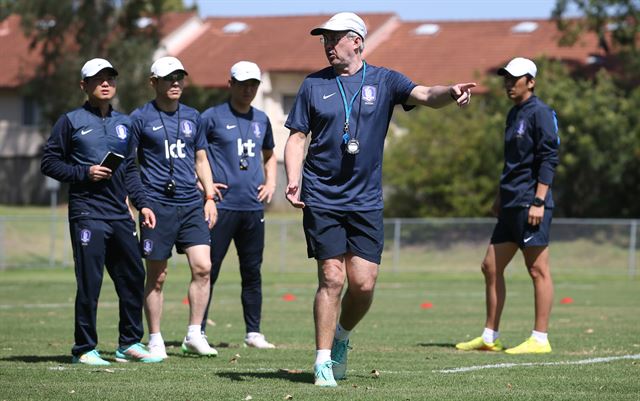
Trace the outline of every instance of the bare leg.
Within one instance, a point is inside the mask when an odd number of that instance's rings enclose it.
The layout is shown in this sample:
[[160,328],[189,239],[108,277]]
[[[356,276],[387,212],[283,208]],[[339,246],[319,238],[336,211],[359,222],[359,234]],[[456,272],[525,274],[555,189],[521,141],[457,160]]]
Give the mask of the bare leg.
[[340,316],[340,324],[347,330],[352,330],[357,324],[367,313],[372,303],[374,291],[378,273],[379,265],[349,253],[346,256],[346,271],[348,287],[342,300],[342,310]]
[[184,249],[191,269],[192,276],[188,291],[188,295],[190,307],[189,325],[201,325],[209,297],[210,289],[210,273],[211,269],[210,248],[208,245],[197,245]]
[[534,330],[546,333],[548,329],[549,320],[552,307],[554,290],[550,271],[548,247],[534,247],[524,248],[523,252],[526,266],[533,281],[535,302],[535,319]]
[[316,349],[331,349],[333,341],[340,304],[340,299],[346,275],[344,255],[340,257],[323,260],[318,260],[318,287],[315,298],[314,305],[314,316],[316,336]]
[[486,318],[485,327],[497,331],[499,330],[500,320],[506,297],[506,287],[504,279],[504,272],[508,264],[518,250],[517,244],[508,242],[497,244],[490,244],[481,266],[482,271],[485,278],[486,304]]
[[149,333],[160,333],[160,325],[163,307],[163,286],[166,280],[167,274],[167,260],[146,260],[147,276],[145,286],[145,302],[144,307]]

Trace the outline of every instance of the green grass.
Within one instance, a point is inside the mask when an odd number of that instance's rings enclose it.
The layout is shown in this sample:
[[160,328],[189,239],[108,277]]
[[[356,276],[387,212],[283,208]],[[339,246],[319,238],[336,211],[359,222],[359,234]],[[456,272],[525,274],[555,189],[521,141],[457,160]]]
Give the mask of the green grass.
[[[483,281],[479,272],[460,270],[392,274],[383,267],[371,312],[353,333],[348,378],[335,389],[321,389],[311,385],[314,351],[311,309],[316,280],[312,261],[307,261],[293,273],[279,273],[277,266],[269,265],[264,274],[263,333],[279,347],[275,350],[257,350],[240,347],[244,333],[239,296],[239,276],[231,257],[216,288],[212,317],[216,324],[208,329],[211,342],[219,345],[220,357],[213,359],[181,358],[178,346],[186,330],[187,307],[183,304],[188,278],[187,269],[181,262],[171,269],[166,288],[163,334],[169,345],[169,359],[160,365],[114,364],[107,369],[70,365],[70,350],[73,339],[73,306],[75,283],[72,269],[34,269],[0,271],[0,400],[247,400],[283,400],[289,394],[293,400],[598,400],[638,400],[640,396],[640,359],[578,365],[534,365],[456,373],[440,373],[443,369],[503,363],[531,363],[577,361],[591,358],[640,354],[640,281],[606,273],[586,275],[555,273],[556,298],[549,335],[554,351],[551,355],[521,356],[455,351],[453,344],[479,334],[484,320]],[[528,336],[532,323],[532,284],[522,269],[513,269],[508,279],[508,298],[501,332],[506,345],[515,345]],[[98,317],[100,348],[105,357],[112,360],[117,338],[117,301],[110,278],[105,278]],[[286,303],[281,297],[289,292],[298,298]],[[564,306],[557,301],[570,296],[575,302]],[[432,302],[433,308],[421,309],[422,302]],[[279,369],[301,370],[301,373],[287,373]],[[380,371],[379,379],[371,376],[373,369]]]

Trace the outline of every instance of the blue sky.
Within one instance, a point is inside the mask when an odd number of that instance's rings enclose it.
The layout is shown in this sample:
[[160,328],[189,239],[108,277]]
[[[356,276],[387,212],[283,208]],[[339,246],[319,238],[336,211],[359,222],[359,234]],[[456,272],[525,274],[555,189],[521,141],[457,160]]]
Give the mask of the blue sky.
[[183,0],[187,6],[197,2],[201,16],[246,16],[308,14],[330,14],[343,11],[364,12],[395,12],[404,20],[460,20],[549,18],[557,0],[366,0],[341,1],[333,0],[310,1],[306,0]]

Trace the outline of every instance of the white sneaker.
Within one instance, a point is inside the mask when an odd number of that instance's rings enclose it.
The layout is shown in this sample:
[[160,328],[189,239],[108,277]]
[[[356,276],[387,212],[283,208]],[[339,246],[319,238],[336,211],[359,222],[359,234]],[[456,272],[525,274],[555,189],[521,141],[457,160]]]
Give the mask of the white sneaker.
[[216,357],[218,354],[217,350],[209,345],[206,336],[201,335],[199,336],[185,337],[181,347],[183,353],[188,354],[202,356]]
[[149,343],[147,347],[148,350],[150,354],[154,357],[162,358],[163,359],[167,359],[168,357],[164,343]]
[[276,348],[275,345],[268,342],[263,334],[254,332],[249,332],[246,336],[244,340],[245,346],[258,348],[261,349],[271,349]]

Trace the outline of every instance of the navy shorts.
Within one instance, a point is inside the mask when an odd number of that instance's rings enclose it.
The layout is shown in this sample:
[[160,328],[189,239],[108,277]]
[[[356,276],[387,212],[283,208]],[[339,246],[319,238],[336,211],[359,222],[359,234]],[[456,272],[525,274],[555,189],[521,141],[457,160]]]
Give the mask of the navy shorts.
[[508,242],[516,243],[521,248],[536,246],[548,246],[549,242],[549,234],[553,209],[545,209],[542,222],[537,226],[532,226],[528,224],[528,218],[529,208],[507,208],[501,210],[498,218],[498,222],[495,227],[491,239],[491,244],[496,244]]
[[204,216],[204,209],[201,203],[177,206],[155,202],[151,207],[156,217],[156,225],[154,229],[141,226],[141,235],[140,244],[143,257],[150,260],[165,260],[171,257],[174,244],[179,254],[183,253],[186,248],[197,245],[210,245],[210,236],[208,226]]
[[323,260],[343,255],[349,252],[373,263],[380,264],[384,241],[383,210],[363,211],[347,211],[331,210],[306,206],[303,210],[303,224],[307,245],[308,257]]

